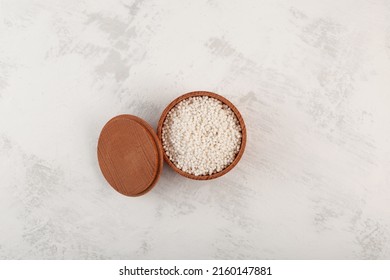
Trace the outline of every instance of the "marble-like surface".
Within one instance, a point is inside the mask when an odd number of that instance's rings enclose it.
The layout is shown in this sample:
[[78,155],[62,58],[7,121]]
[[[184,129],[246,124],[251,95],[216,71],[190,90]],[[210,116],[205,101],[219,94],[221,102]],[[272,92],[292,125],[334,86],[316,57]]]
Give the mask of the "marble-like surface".
[[[272,0],[253,1],[111,0],[0,0],[0,259],[201,259],[390,259],[390,2],[385,0],[276,1]],[[138,115],[156,127],[161,112],[172,99],[193,89],[214,91],[228,97],[244,115],[248,129],[247,150],[238,166],[224,177],[208,182],[193,181],[180,176],[165,165],[159,184],[147,195],[135,199],[122,196],[109,187],[99,170],[96,154],[97,139],[102,126],[113,116],[123,113]]]

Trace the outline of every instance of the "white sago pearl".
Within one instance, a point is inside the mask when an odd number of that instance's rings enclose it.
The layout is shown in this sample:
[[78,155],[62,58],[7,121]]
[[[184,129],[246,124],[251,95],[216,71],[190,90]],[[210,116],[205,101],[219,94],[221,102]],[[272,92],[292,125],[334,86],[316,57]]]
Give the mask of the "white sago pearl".
[[231,164],[235,158],[240,148],[242,135],[239,121],[233,111],[225,104],[214,98],[206,96],[189,97],[179,103],[169,111],[163,124],[162,131],[162,143],[166,154],[172,163],[178,168],[185,172],[196,176],[211,175],[221,171]]

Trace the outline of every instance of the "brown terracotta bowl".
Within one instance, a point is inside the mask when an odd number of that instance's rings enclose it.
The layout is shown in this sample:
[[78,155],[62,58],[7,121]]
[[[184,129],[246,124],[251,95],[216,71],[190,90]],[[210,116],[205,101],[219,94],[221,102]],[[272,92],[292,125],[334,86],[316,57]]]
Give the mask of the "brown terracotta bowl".
[[241,115],[235,106],[229,101],[225,98],[217,94],[211,92],[203,91],[194,91],[180,96],[171,102],[164,110],[158,123],[157,132],[158,137],[162,143],[162,128],[166,117],[169,111],[176,105],[183,100],[191,97],[200,96],[208,96],[216,99],[220,101],[229,107],[235,114],[240,123],[242,136],[240,149],[235,158],[231,164],[221,171],[210,175],[205,175],[197,176],[183,171],[175,166],[173,162],[168,158],[164,149],[163,150],[163,158],[175,171],[181,175],[191,179],[200,180],[208,180],[216,178],[221,176],[225,174],[235,167],[240,160],[244,152],[246,144],[246,140],[247,136],[245,123]]

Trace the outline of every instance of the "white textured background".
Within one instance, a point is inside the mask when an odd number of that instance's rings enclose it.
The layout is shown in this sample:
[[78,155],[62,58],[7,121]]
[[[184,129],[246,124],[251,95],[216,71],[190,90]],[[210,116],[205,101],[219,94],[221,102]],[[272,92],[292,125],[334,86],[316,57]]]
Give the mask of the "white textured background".
[[[0,259],[120,259],[125,258],[288,259],[390,259],[390,0],[283,1],[279,0],[255,1],[198,1],[40,0],[0,0]],[[144,197],[130,198],[118,194],[106,183],[98,167],[96,153],[97,138],[103,125],[113,116],[123,113],[138,115],[156,127],[161,112],[173,98],[192,90],[209,90],[222,94],[233,102],[242,113],[248,128],[247,150],[238,166],[222,178],[207,182],[192,181],[176,174],[166,166],[157,186]]]

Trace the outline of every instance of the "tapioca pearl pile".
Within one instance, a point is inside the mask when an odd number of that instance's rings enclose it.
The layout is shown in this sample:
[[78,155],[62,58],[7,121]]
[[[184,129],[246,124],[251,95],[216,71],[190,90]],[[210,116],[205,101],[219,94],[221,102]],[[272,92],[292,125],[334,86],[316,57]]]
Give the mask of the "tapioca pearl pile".
[[163,124],[162,131],[162,143],[166,154],[172,163],[178,168],[185,172],[196,176],[211,175],[221,171],[231,164],[235,158],[240,148],[242,135],[239,122],[233,111],[226,105],[217,99],[206,96],[189,97],[179,103],[169,111]]

